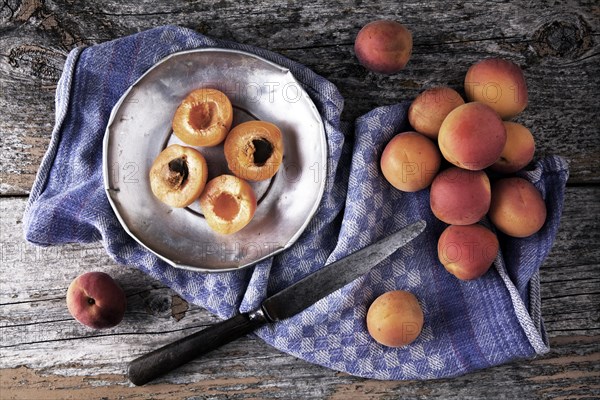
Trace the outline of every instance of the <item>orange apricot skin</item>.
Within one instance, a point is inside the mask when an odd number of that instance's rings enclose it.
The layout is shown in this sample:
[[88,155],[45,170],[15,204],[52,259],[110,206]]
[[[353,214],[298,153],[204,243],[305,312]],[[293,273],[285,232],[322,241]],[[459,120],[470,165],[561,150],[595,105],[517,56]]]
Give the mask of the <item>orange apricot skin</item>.
[[497,229],[510,236],[520,238],[531,236],[540,230],[543,226],[545,222],[547,214],[546,206],[541,194],[533,184],[523,178],[517,177],[501,178],[492,185],[490,210],[488,214],[490,219]]
[[489,210],[491,198],[491,187],[489,179],[487,175],[484,171],[472,171],[463,169],[456,167],[451,167],[439,173],[434,179],[430,189],[430,206],[433,213],[436,217],[447,224],[462,225],[468,225],[473,224],[482,219]]
[[392,74],[398,72],[403,69],[409,60],[412,53],[412,34],[405,26],[395,21],[387,20],[377,20],[366,24],[359,32],[356,37],[354,47],[356,56],[361,64],[369,70],[377,73],[388,74]]
[[441,164],[441,155],[436,145],[428,138],[416,132],[405,132],[397,135],[388,142],[382,154],[380,162],[381,169],[384,176],[389,183],[397,189],[406,192],[414,192],[425,188],[430,185],[439,169]]
[[407,345],[413,342],[419,335],[422,330],[424,322],[424,315],[421,307],[417,299],[412,293],[402,290],[388,291],[376,298],[370,306],[367,312],[366,321],[368,331],[372,338],[382,345],[390,347],[399,347]]
[[504,123],[507,134],[507,139],[499,160],[494,163],[490,168],[491,170],[505,174],[517,172],[527,166],[533,159],[535,151],[535,141],[531,131],[524,126],[515,122],[505,121]]
[[501,58],[490,58],[478,62],[470,67],[466,74],[464,84],[467,97],[469,101],[475,101],[484,103],[492,107],[504,120],[509,119],[514,117],[520,113],[526,108],[528,101],[528,93],[525,78],[520,67],[512,62]]
[[471,225],[451,225],[446,228],[441,235],[438,241],[438,257],[445,269],[459,279],[464,280],[471,280],[476,279],[484,275],[489,269],[496,257],[499,250],[499,242],[495,234],[487,228],[478,224]]
[[408,118],[411,125],[416,131],[432,139],[437,139],[442,122],[450,112],[460,105],[464,104],[464,101],[458,92],[451,88],[442,86],[428,89],[419,94],[412,103],[408,111]]
[[506,142],[506,130],[500,117],[493,109],[482,103],[473,102],[461,105],[450,112],[444,120],[439,130],[438,143],[441,152],[446,160],[459,167],[471,170],[481,170],[494,164],[500,157]]
[[211,147],[220,144],[225,138],[231,127],[233,119],[233,108],[231,103],[227,96],[219,90],[207,88],[203,88],[195,90],[188,94],[176,110],[172,123],[173,133],[186,144],[193,146]]
[[114,327],[119,324],[122,320],[126,311],[126,306],[127,302],[125,293],[119,284],[109,275],[103,272],[91,271],[80,275],[72,281],[68,288],[66,298],[67,307],[72,316],[80,323],[95,329],[102,329]]

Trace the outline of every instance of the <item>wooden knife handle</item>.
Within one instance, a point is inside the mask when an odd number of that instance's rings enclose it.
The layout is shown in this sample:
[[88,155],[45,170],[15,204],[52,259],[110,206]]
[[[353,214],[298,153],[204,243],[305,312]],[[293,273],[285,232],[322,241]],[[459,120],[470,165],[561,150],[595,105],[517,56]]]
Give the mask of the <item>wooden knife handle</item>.
[[240,314],[193,334],[178,340],[144,355],[130,362],[128,369],[128,378],[134,385],[142,385],[173,370],[178,367],[196,358],[236,339],[250,333],[257,328],[267,322],[261,314],[252,313],[252,315],[245,313]]

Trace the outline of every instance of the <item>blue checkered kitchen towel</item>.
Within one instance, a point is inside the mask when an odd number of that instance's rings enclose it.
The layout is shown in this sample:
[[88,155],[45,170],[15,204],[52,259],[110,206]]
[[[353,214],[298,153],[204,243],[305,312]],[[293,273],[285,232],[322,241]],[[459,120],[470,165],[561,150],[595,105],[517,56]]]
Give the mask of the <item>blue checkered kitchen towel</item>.
[[[538,272],[557,232],[568,171],[566,163],[557,156],[537,161],[535,169],[522,174],[542,191],[548,210],[548,221],[540,232],[526,239],[501,238],[502,250],[491,270],[483,278],[465,283],[448,274],[437,260],[436,241],[444,226],[430,213],[427,189],[416,193],[401,193],[384,181],[377,166],[384,145],[398,132],[410,129],[405,115],[409,103],[377,108],[355,121],[353,134],[339,123],[343,100],[335,86],[298,63],[271,52],[244,45],[215,40],[176,26],[166,26],[98,45],[72,50],[67,60],[56,96],[56,123],[48,150],[32,189],[24,220],[26,240],[44,246],[75,242],[101,241],[110,255],[119,263],[136,267],[173,288],[185,298],[224,318],[255,308],[269,295],[329,263],[423,217],[429,225],[425,233],[365,275],[290,319],[261,328],[255,333],[273,347],[308,361],[359,376],[381,379],[425,379],[454,376],[547,352],[548,348],[541,317]],[[202,47],[234,48],[250,52],[289,68],[314,101],[325,123],[329,153],[326,191],[316,214],[299,240],[287,251],[246,270],[212,275],[173,268],[147,251],[124,232],[110,206],[103,187],[102,166],[102,139],[112,107],[131,84],[155,63],[173,52]],[[415,342],[402,348],[385,348],[369,338],[364,319],[369,304],[384,291],[405,289],[417,295],[426,316],[423,332]]]

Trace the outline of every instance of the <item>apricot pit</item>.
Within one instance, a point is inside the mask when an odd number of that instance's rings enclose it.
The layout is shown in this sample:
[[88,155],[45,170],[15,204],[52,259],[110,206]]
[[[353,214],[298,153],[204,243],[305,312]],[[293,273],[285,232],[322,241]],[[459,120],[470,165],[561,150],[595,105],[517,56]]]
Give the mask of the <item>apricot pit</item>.
[[265,121],[249,121],[240,124],[233,128],[229,133],[225,141],[224,148],[226,160],[229,168],[233,174],[243,179],[254,181],[260,181],[272,178],[277,172],[283,160],[283,142],[281,130],[275,124]]
[[164,203],[173,207],[179,208],[188,206],[194,202],[200,195],[205,186],[208,175],[207,164],[205,159],[200,152],[193,148],[174,144],[163,150],[154,161],[151,167],[149,175],[151,189],[154,195]]

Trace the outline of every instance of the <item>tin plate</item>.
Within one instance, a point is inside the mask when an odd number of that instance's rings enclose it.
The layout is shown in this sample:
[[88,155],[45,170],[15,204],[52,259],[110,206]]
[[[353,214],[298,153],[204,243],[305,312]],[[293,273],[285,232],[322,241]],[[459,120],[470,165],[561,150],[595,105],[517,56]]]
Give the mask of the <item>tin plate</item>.
[[[289,70],[252,54],[226,49],[199,49],[174,54],[160,61],[131,86],[114,107],[105,133],[103,151],[104,182],[109,201],[123,227],[134,239],[173,266],[205,272],[232,271],[252,265],[290,247],[304,231],[319,205],[325,186],[327,147],[323,122],[313,102]],[[281,129],[284,140],[284,158],[278,173],[269,181],[251,183],[257,195],[258,205],[254,218],[246,227],[232,235],[221,235],[209,229],[198,203],[179,209],[162,204],[151,192],[148,175],[153,161],[164,148],[172,143],[181,143],[172,133],[171,122],[177,107],[189,92],[200,87],[220,89],[229,97],[234,107],[234,126],[246,120],[257,119],[273,122]],[[207,159],[210,179],[228,171],[221,145],[213,148],[196,147]]]

